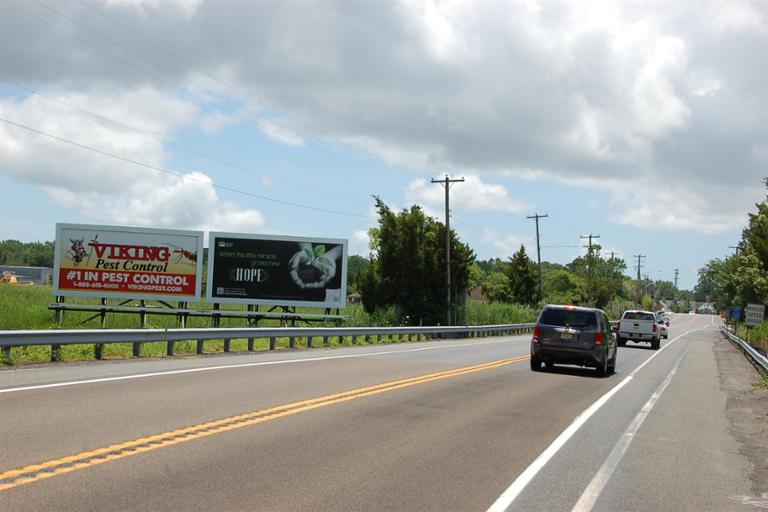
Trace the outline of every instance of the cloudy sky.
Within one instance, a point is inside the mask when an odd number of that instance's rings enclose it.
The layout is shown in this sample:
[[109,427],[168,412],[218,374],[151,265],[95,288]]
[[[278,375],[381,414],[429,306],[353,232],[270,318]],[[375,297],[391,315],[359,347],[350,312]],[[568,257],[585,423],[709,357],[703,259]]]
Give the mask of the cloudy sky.
[[536,212],[549,214],[541,223],[543,260],[567,262],[580,252],[580,235],[599,234],[603,249],[628,257],[644,253],[651,278],[670,279],[679,267],[681,287],[693,287],[700,264],[728,253],[764,192],[761,181],[768,173],[768,1],[641,1],[378,1],[45,0],[0,0],[0,239],[52,240],[56,221],[349,238],[352,253],[367,254],[366,232],[375,222],[371,196],[375,194],[397,209],[418,202],[431,214],[443,215],[443,190],[429,180],[447,174],[467,179],[451,189],[452,225],[480,258],[507,257],[523,243],[535,255],[535,225],[525,217]]

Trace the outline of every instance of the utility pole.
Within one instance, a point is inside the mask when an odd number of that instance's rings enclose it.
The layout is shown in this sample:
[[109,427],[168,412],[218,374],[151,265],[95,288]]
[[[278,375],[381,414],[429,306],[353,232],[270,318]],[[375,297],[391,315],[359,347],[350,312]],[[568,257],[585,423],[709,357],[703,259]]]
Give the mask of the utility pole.
[[679,269],[675,269],[674,272],[674,284],[676,289],[678,289],[678,285]]
[[646,257],[645,255],[638,255],[633,255],[633,257],[637,258],[636,270],[637,272],[637,280],[638,286],[637,299],[636,303],[639,310],[642,290],[641,285],[641,277],[642,259]]
[[451,281],[450,276],[451,272],[450,267],[450,229],[449,196],[450,184],[453,183],[465,181],[463,177],[459,179],[450,179],[447,174],[446,174],[444,179],[438,180],[432,179],[430,183],[439,183],[443,185],[445,190],[445,225],[446,233],[445,237],[446,253],[446,283],[447,287],[446,294],[447,300],[446,321],[446,325],[449,326],[452,324],[451,319]]
[[730,248],[735,249],[735,255],[738,256],[740,247],[738,246],[727,246]]
[[527,219],[535,219],[536,227],[537,252],[537,256],[539,277],[539,297],[540,301],[543,301],[543,281],[541,261],[540,250],[539,222],[539,218],[547,218],[548,214],[539,215],[538,212],[532,216],[527,216]]
[[587,234],[579,237],[582,239],[588,239],[588,246],[582,246],[588,248],[587,260],[588,272],[588,277],[587,290],[588,294],[592,299],[593,277],[593,266],[592,239],[599,239],[600,235]]

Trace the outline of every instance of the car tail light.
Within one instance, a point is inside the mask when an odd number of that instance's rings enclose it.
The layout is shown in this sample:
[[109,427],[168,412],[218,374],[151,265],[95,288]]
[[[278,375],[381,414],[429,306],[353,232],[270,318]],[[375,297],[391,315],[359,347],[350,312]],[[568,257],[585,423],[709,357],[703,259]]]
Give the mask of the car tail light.
[[533,333],[533,341],[539,341],[540,331],[540,329],[538,325],[537,324],[534,328]]
[[603,334],[600,332],[596,332],[594,336],[594,341],[595,345],[602,345],[603,341]]
[[657,332],[657,325],[655,324],[653,324],[653,328],[652,330],[654,333]]

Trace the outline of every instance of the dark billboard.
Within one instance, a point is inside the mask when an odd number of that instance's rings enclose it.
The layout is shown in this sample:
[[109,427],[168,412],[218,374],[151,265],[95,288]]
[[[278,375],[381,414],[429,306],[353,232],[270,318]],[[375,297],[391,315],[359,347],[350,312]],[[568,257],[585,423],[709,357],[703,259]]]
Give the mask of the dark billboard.
[[209,241],[207,300],[211,303],[226,303],[262,304],[292,306],[306,306],[322,308],[344,308],[346,300],[347,241],[342,239],[326,239],[264,235],[253,235],[211,232]]

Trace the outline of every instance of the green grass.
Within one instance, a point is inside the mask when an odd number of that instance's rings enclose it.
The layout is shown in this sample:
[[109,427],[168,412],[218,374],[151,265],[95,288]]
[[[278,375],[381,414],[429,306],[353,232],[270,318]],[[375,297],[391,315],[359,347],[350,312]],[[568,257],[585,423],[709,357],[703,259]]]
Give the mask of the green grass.
[[[750,327],[749,332],[749,340],[750,344],[768,353],[768,321],[764,321],[761,325]],[[737,335],[743,339],[747,339],[747,332],[746,325],[742,323],[737,326]]]
[[[48,309],[49,304],[55,301],[50,286],[0,286],[0,330],[89,329],[100,329],[100,319],[95,312],[66,311],[62,323],[57,325],[54,312]],[[510,304],[486,304],[471,302],[462,313],[468,325],[479,325],[532,322],[539,311]],[[402,316],[396,308],[389,308],[369,314],[359,305],[350,305],[340,313],[348,318],[341,325],[351,327],[382,327],[403,325]],[[9,361],[0,352],[0,364],[25,364],[50,361],[51,346],[33,346],[29,347],[14,347]],[[94,356],[94,344],[66,345],[61,348],[60,356],[63,361],[93,360]],[[140,328],[140,318],[138,314],[107,313],[106,328]],[[132,357],[132,344],[104,344],[104,357],[110,359]],[[171,315],[156,315],[148,314],[147,319],[147,328],[178,328],[176,316]],[[166,353],[166,343],[162,342],[142,343],[141,353],[143,357],[164,357]],[[175,343],[175,353],[179,355],[196,354],[196,341],[185,341]],[[349,338],[330,337],[328,341],[330,347],[349,346],[362,341]],[[220,327],[247,327],[247,321],[243,318],[221,318]],[[212,318],[190,317],[187,322],[187,327],[212,327]],[[205,353],[223,352],[224,340],[205,341]],[[99,301],[95,298],[67,297],[65,303],[98,305]],[[247,339],[232,339],[231,351],[247,351]],[[398,337],[384,338],[373,336],[370,343],[395,343],[401,341]],[[269,339],[256,339],[254,345],[255,350],[269,350]],[[259,327],[273,327],[281,325],[278,319],[259,320]],[[211,309],[211,305],[203,301],[189,304],[190,309]],[[287,349],[288,337],[276,339],[277,349]],[[222,309],[246,311],[246,307],[238,305],[221,305]],[[319,325],[336,326],[334,322],[329,321],[322,324],[297,322],[297,326]],[[323,311],[309,308],[297,308],[297,313],[318,313]],[[302,348],[307,346],[307,339],[297,339],[296,347]],[[313,340],[313,346],[323,346],[323,339],[318,337]],[[110,300],[109,304],[116,304],[118,300]]]

